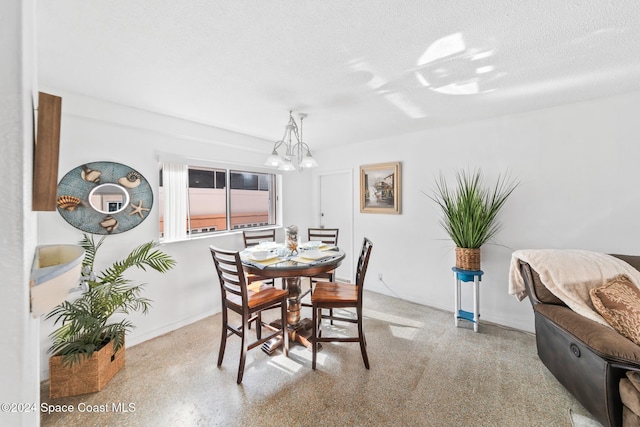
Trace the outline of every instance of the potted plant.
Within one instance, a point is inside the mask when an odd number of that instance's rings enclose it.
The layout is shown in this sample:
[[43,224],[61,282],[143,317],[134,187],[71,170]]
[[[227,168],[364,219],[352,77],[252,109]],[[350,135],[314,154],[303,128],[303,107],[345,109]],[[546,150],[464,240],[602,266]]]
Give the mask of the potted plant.
[[47,352],[54,354],[50,359],[50,394],[52,398],[99,391],[124,364],[124,339],[127,332],[135,327],[124,315],[137,311],[146,314],[152,302],[141,295],[145,284],[133,284],[123,276],[127,270],[133,267],[145,270],[150,268],[163,274],[175,266],[175,262],[168,254],[156,249],[158,242],[144,243],[132,250],[126,258],[115,262],[108,268],[96,275],[93,270],[96,254],[105,239],[106,234],[97,243],[92,235],[84,234],[79,244],[86,252],[82,267],[83,275],[81,281],[84,291],[80,297],[73,301],[66,301],[54,308],[45,318],[55,318],[54,324],[62,324],[50,334],[53,344]]
[[499,176],[494,186],[490,187],[484,185],[482,171],[478,169],[472,172],[463,170],[456,172],[456,187],[450,187],[441,173],[432,195],[426,195],[438,204],[442,212],[440,224],[456,245],[456,267],[466,270],[480,270],[480,249],[482,245],[492,239],[500,230],[501,224],[498,220],[499,215],[507,199],[519,184],[505,176]]

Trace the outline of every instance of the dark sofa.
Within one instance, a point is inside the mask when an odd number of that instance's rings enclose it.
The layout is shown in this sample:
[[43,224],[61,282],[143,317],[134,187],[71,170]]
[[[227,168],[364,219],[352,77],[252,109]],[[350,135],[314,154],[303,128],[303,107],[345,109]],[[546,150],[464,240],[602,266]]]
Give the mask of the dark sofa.
[[[525,283],[526,291],[534,310],[537,351],[542,362],[566,389],[604,426],[623,426],[623,405],[620,393],[620,380],[626,378],[626,371],[640,371],[640,347],[615,331],[574,312],[555,296],[543,285],[537,272],[527,263],[520,261],[520,273]],[[640,256],[612,255],[632,265],[635,269],[640,270]],[[625,425],[635,425],[635,421],[630,421],[632,416],[626,407]]]

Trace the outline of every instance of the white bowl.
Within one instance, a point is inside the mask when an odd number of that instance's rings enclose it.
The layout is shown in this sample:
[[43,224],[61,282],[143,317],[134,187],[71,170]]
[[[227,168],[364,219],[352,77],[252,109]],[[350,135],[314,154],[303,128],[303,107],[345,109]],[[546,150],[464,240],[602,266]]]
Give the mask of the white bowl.
[[264,250],[260,250],[252,252],[252,257],[256,260],[262,261],[270,258],[273,256],[272,251]]
[[260,250],[267,249],[273,249],[279,246],[277,242],[265,241],[264,242],[260,242],[257,246],[257,248],[260,248]]

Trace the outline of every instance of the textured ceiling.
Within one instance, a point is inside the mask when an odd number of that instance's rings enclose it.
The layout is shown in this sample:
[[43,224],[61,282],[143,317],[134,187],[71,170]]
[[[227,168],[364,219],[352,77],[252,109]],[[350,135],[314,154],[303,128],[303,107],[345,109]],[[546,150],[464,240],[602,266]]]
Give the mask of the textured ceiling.
[[76,93],[254,135],[271,141],[280,138],[290,109],[310,115],[304,122],[304,139],[315,149],[404,133],[486,117],[514,113],[640,89],[640,1],[544,0],[529,2],[506,0],[433,1],[419,0],[240,1],[228,0],[37,0],[38,79],[42,88]]

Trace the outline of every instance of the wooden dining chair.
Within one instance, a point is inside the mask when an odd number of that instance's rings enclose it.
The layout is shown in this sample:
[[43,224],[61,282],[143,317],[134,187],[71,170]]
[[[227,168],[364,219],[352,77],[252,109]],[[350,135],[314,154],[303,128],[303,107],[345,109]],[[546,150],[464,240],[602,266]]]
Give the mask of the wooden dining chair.
[[[245,248],[256,246],[263,242],[276,242],[276,231],[274,228],[269,230],[243,230],[243,239]],[[257,281],[261,281],[266,284],[275,285],[274,278],[268,278],[253,274],[247,274],[247,280],[249,284]]]
[[308,241],[320,241],[328,245],[338,246],[338,240],[339,228],[308,228]]
[[[311,340],[312,346],[312,369],[316,370],[316,358],[319,344],[323,342],[359,342],[363,359],[366,369],[369,369],[369,362],[366,350],[366,341],[363,328],[363,286],[370,256],[373,245],[369,239],[364,238],[362,249],[358,261],[355,284],[347,284],[332,282],[318,282],[311,296],[313,315],[313,328]],[[333,336],[327,337],[322,335],[322,319],[326,319],[349,322],[357,324],[357,337]],[[322,309],[336,309],[339,308],[356,308],[356,318],[334,315],[332,311],[328,316],[322,313]]]
[[[248,351],[276,337],[282,337],[284,354],[288,356],[287,305],[288,291],[258,282],[251,285],[247,285],[239,253],[210,246],[210,248],[220,285],[222,301],[222,331],[217,366],[221,366],[224,356],[227,338],[234,334],[241,338],[241,349],[237,380],[239,385],[242,381],[246,356]],[[279,306],[281,310],[280,328],[275,328],[262,322],[261,311]],[[229,323],[228,310],[235,312],[241,316],[241,324],[235,327]],[[256,322],[256,340],[249,343],[248,336],[249,326],[252,322]],[[266,337],[262,337],[262,326],[269,328],[273,332]]]
[[276,242],[276,229],[270,229],[268,230],[243,230],[243,238],[245,247],[255,246],[262,242]]

